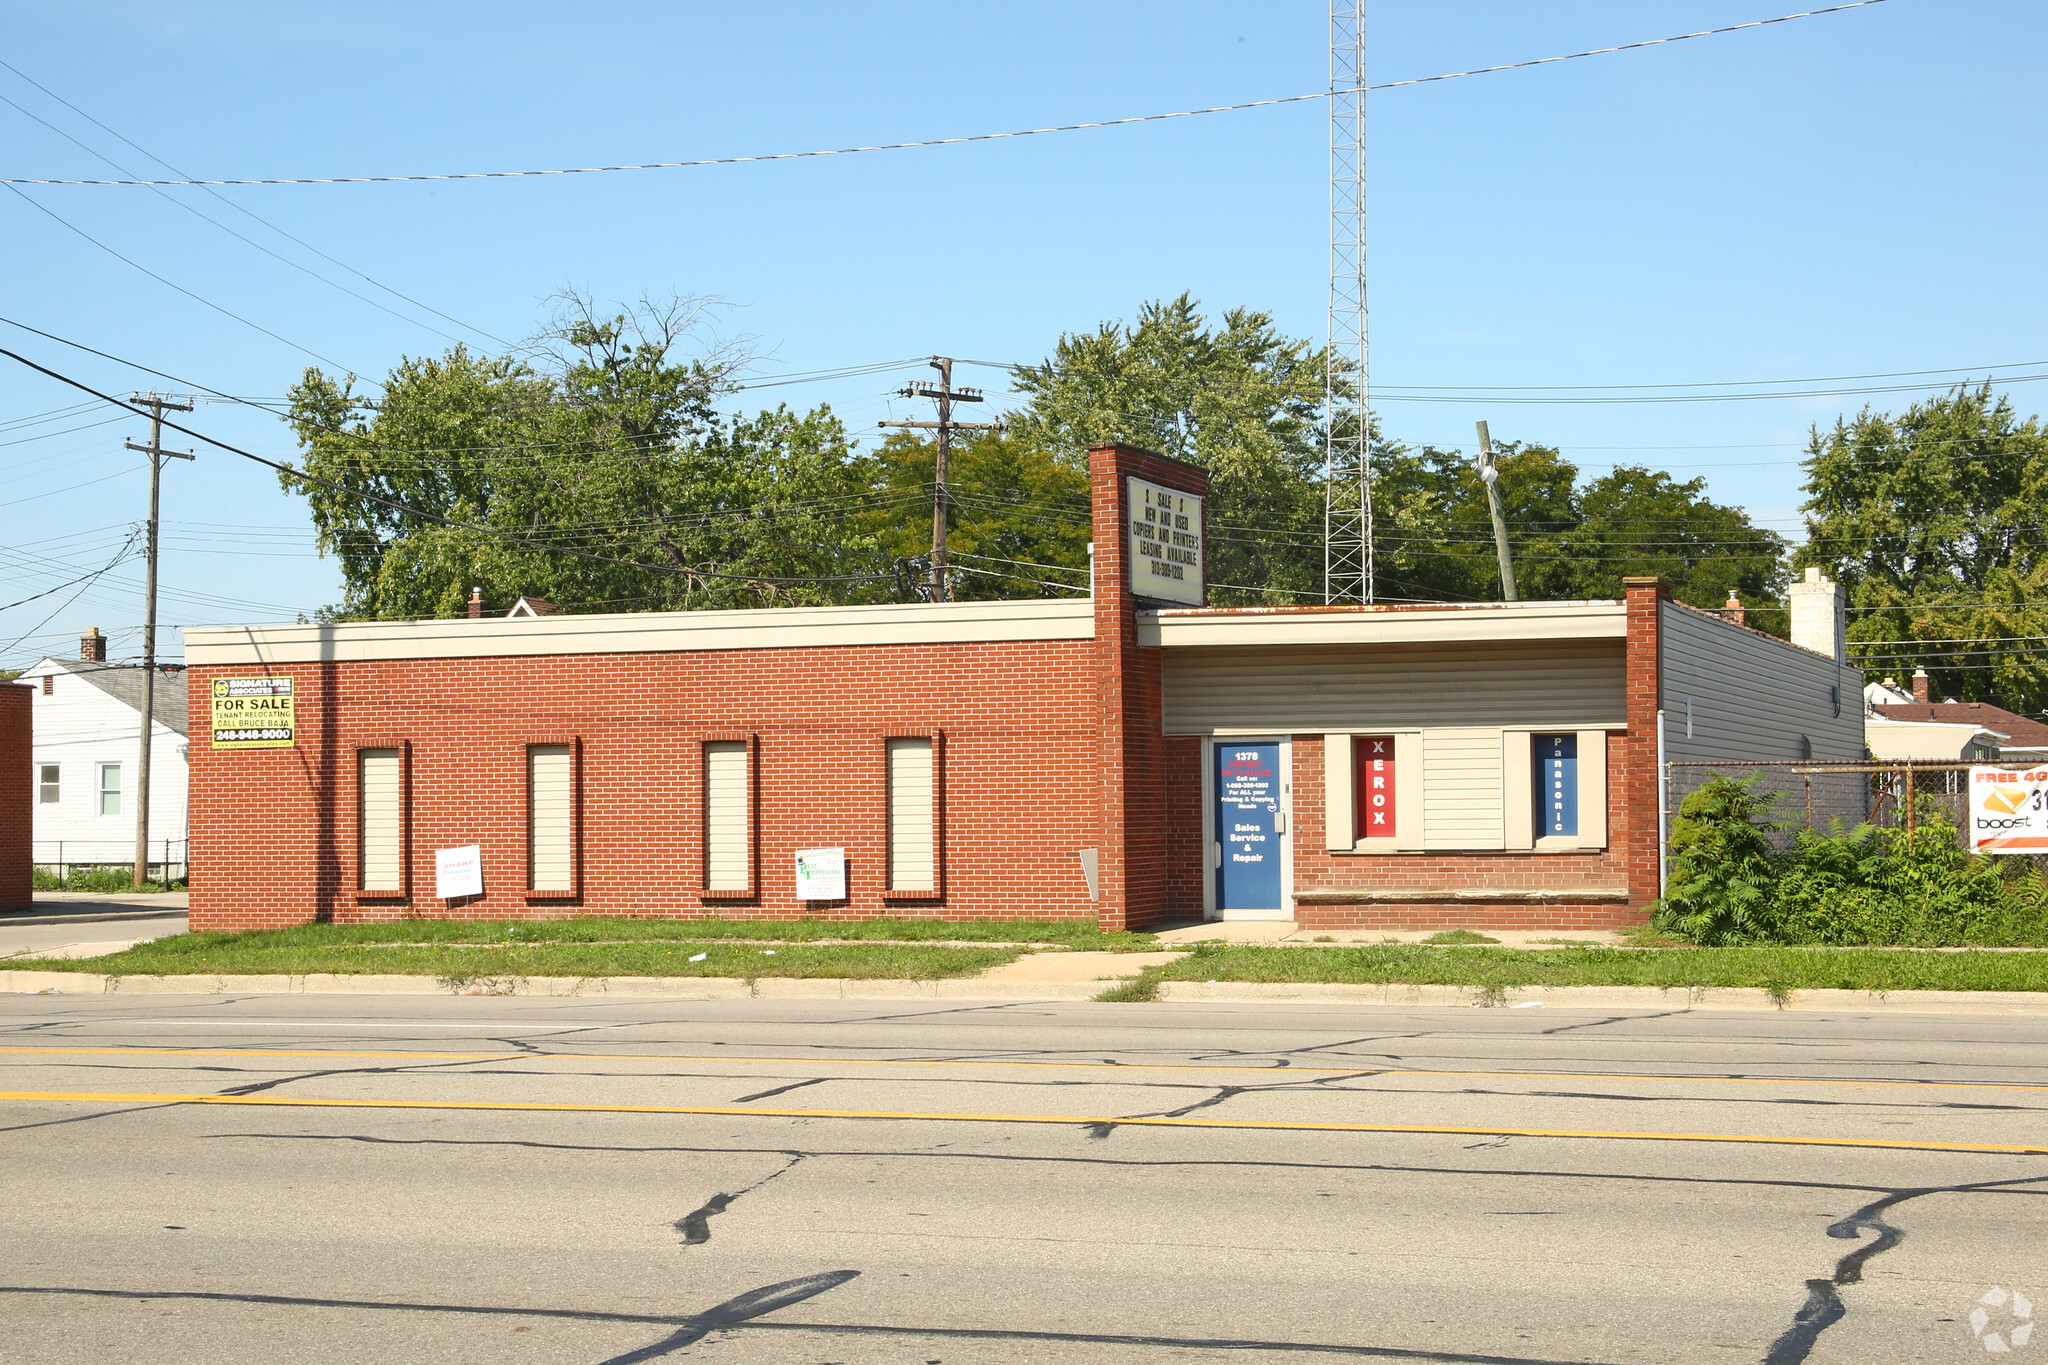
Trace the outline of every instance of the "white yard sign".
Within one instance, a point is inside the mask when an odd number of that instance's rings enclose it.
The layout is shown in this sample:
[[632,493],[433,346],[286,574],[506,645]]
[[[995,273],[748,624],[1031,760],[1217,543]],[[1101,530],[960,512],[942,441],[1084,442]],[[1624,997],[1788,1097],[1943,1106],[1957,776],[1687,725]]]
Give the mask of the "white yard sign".
[[436,897],[446,900],[483,895],[479,844],[436,850]]
[[836,901],[846,899],[845,856],[843,848],[799,850],[795,854],[796,890],[799,899]]
[[1203,499],[1135,478],[1127,478],[1127,562],[1131,588],[1136,597],[1196,606],[1203,605],[1205,584]]
[[1979,766],[1969,769],[1969,832],[1971,849],[1981,853],[2048,853],[2048,767],[2020,769]]

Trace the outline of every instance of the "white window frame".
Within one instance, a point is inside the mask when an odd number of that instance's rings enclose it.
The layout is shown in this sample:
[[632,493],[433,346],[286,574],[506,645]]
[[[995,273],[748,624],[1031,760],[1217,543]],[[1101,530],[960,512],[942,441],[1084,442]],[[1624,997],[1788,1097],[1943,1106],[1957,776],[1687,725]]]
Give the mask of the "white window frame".
[[[1607,812],[1607,729],[1564,726],[1526,726],[1503,730],[1503,776],[1508,850],[1541,853],[1591,852],[1608,847]],[[1578,833],[1570,836],[1536,835],[1533,735],[1573,733],[1577,738],[1578,772]]]
[[61,804],[61,763],[38,763],[37,768],[38,804]]
[[[1325,851],[1337,854],[1383,854],[1424,851],[1423,812],[1422,730],[1379,727],[1327,733],[1323,735]],[[1358,737],[1392,735],[1395,742],[1395,836],[1356,838],[1354,743]]]
[[[97,764],[96,813],[99,817],[121,816],[123,787],[122,763],[103,763]],[[111,789],[106,785],[108,772],[114,773],[114,785]],[[107,810],[107,798],[110,794],[114,799],[114,807],[112,811]]]

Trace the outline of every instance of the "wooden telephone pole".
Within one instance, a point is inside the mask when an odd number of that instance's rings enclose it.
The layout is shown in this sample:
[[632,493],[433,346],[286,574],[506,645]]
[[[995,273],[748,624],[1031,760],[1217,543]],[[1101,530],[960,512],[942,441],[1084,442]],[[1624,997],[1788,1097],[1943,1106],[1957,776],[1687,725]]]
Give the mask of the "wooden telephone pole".
[[939,421],[880,421],[879,427],[935,430],[936,448],[930,594],[933,602],[946,601],[946,550],[949,503],[948,491],[950,438],[952,431],[1001,431],[1001,423],[955,423],[951,417],[953,402],[985,402],[982,391],[970,388],[954,389],[951,384],[952,358],[934,356],[928,363],[942,374],[939,384],[913,382],[898,392],[906,398],[929,398],[937,401]]
[[1498,475],[1487,423],[1483,420],[1476,423],[1479,446],[1479,474],[1485,486],[1495,541],[1504,602],[1518,601],[1518,591],[1514,576],[1502,498],[1498,488]]
[[147,540],[146,598],[144,630],[143,688],[136,808],[137,818],[133,877],[137,888],[147,883],[154,688],[159,546],[159,510],[160,478],[163,458],[196,459],[192,454],[162,450],[161,435],[164,411],[192,412],[192,403],[178,403],[153,393],[133,398],[133,404],[152,409],[152,428],[148,446],[127,442],[127,448],[150,456],[150,486]]

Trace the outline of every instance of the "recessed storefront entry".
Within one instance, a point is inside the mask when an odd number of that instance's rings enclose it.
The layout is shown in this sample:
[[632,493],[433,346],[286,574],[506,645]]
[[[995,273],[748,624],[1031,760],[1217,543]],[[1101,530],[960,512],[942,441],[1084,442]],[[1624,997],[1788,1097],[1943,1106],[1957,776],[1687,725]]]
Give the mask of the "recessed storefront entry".
[[1222,917],[1285,918],[1288,911],[1284,847],[1287,801],[1280,741],[1217,740],[1212,747],[1212,857],[1215,864],[1214,911]]

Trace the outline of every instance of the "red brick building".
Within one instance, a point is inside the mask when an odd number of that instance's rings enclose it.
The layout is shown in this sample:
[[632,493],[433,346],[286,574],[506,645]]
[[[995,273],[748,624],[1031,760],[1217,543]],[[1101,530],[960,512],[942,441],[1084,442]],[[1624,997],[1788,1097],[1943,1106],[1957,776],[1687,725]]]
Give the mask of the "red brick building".
[[[1657,891],[1660,744],[1670,757],[1860,758],[1860,678],[1833,652],[1798,647],[1673,602],[1655,580],[1631,582],[1627,601],[1224,610],[1203,608],[1203,471],[1123,446],[1092,450],[1094,586],[1090,597],[996,602],[190,629],[192,927],[207,930],[430,915],[501,918],[566,915],[1068,917],[1133,928],[1201,916],[1292,919],[1311,926],[1606,926],[1634,922]],[[480,894],[440,895],[457,888],[458,862],[481,871]]]
[[29,909],[33,903],[32,856],[34,781],[31,689],[23,685],[0,685],[0,762],[20,776],[13,797],[0,790],[0,911]]

